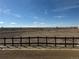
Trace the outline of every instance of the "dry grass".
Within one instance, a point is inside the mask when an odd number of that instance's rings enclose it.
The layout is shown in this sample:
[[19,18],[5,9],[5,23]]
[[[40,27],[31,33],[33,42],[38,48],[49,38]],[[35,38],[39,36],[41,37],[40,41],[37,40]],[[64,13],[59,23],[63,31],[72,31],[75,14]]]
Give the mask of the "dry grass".
[[34,37],[39,36],[79,36],[79,29],[75,28],[76,29],[72,28],[62,28],[58,29],[54,28],[0,28],[0,35],[1,33],[0,37],[10,37],[15,36],[13,37],[18,36],[26,36],[24,37],[29,36],[36,36]]
[[[79,59],[79,50],[77,49],[35,49],[31,48],[27,49],[26,48],[24,49],[19,49],[21,50],[17,49],[14,49],[10,50],[6,49],[4,50],[0,50],[0,59]],[[8,29],[2,30],[1,28],[0,33],[1,34],[0,37],[5,37],[20,36],[79,36],[79,29],[52,29],[48,28],[50,29],[46,28],[48,29],[25,29],[23,30],[19,29],[21,30],[15,29],[17,30],[12,29]],[[17,40],[14,41],[19,42]],[[2,40],[1,42],[3,42]],[[10,40],[9,42],[11,42]]]

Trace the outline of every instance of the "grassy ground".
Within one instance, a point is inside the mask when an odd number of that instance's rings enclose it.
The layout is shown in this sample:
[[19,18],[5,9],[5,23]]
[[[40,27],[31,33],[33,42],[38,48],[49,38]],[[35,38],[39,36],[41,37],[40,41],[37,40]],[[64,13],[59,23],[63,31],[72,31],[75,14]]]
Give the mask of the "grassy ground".
[[77,49],[50,49],[52,50],[49,49],[45,49],[47,50],[43,49],[44,50],[40,49],[32,49],[34,50],[30,49],[32,50],[26,49],[28,50],[0,50],[0,59],[79,59],[79,50]]

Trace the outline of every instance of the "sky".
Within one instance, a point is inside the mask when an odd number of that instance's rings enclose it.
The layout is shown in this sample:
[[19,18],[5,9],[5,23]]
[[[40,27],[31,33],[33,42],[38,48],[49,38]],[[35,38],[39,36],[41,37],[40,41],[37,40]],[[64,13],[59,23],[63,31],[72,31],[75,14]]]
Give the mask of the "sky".
[[0,0],[0,27],[55,27],[59,26],[57,27],[70,26],[79,26],[79,0]]

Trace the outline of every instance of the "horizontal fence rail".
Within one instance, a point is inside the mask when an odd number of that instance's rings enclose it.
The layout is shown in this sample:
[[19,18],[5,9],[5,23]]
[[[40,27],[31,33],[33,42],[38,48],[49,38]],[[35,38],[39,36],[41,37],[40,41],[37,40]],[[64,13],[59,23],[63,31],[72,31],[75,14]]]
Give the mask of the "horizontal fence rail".
[[66,47],[69,47],[76,48],[74,47],[79,47],[79,37],[15,37],[9,38],[3,37],[5,38],[0,38],[0,45],[4,45],[5,46],[9,45],[13,46],[17,45],[18,46],[33,46],[31,45],[40,46],[44,46],[49,47],[47,46],[58,47],[62,47],[60,46],[68,48]]

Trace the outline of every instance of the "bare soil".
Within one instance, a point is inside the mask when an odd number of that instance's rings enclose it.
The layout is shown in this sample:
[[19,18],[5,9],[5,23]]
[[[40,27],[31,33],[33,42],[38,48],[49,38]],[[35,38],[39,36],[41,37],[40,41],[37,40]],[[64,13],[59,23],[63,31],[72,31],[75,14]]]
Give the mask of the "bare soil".
[[0,50],[0,59],[79,59],[79,50],[73,50],[75,49],[71,50],[73,49],[66,50],[62,49],[63,50],[59,49],[58,50],[52,49],[54,50]]

